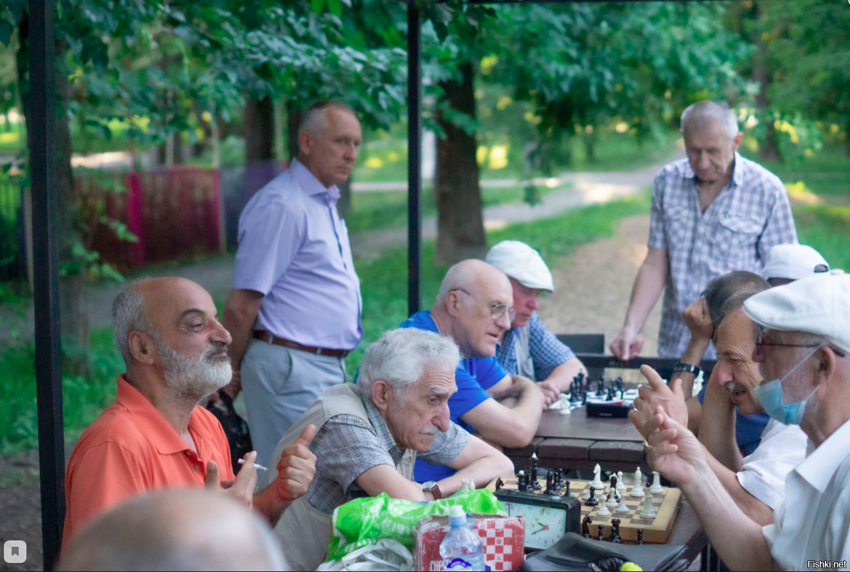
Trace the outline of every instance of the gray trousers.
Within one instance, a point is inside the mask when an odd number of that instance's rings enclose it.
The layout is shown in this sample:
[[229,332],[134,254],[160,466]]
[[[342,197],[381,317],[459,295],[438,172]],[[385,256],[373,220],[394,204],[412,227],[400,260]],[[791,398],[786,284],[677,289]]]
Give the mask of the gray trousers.
[[254,448],[258,453],[257,462],[265,466],[276,466],[278,459],[272,460],[270,457],[282,436],[306,411],[321,394],[334,385],[345,382],[346,376],[344,358],[317,355],[252,339],[241,364],[240,370],[248,423]]

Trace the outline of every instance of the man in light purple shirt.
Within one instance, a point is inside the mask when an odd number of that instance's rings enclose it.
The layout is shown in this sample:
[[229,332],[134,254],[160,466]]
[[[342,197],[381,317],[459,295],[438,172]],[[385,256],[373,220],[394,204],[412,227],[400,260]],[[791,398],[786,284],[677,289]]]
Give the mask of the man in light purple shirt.
[[260,464],[267,460],[282,435],[326,389],[346,380],[344,357],[358,345],[363,335],[360,320],[362,302],[345,223],[339,218],[336,206],[340,193],[336,185],[350,177],[362,139],[360,124],[350,107],[334,102],[319,102],[305,111],[299,133],[299,156],[286,171],[260,190],[247,204],[240,217],[233,286],[225,305],[223,323],[234,338],[229,350],[235,377],[227,392],[232,396],[243,388],[249,427]]

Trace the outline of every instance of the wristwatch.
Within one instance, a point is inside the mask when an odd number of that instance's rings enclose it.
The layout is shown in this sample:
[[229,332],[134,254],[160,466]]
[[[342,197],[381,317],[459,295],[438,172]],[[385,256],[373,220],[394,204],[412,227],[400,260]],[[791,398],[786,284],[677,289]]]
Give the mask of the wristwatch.
[[673,370],[674,372],[679,371],[690,373],[694,375],[694,376],[698,376],[702,371],[700,367],[690,364],[686,364],[682,362],[678,362],[674,365]]
[[433,481],[428,481],[422,484],[422,492],[429,492],[433,495],[435,500],[439,500],[442,499],[442,494],[439,487],[437,482],[432,480]]

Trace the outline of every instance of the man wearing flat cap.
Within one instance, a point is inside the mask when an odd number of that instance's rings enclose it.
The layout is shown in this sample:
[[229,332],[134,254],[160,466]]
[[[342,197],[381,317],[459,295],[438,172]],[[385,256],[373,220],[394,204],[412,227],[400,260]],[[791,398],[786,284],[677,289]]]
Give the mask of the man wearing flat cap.
[[781,569],[791,570],[845,568],[850,557],[850,276],[838,270],[809,277],[756,294],[744,303],[744,313],[757,324],[757,339],[753,359],[760,363],[764,380],[754,392],[768,415],[785,424],[797,424],[810,439],[813,451],[786,477],[785,500],[775,510],[773,524],[762,527],[751,520],[737,506],[708,467],[702,446],[689,430],[667,416],[660,407],[646,425],[650,465],[681,488],[690,501],[719,556],[732,570]]
[[770,250],[762,274],[763,278],[773,287],[782,285],[817,274],[828,272],[830,268],[827,262],[819,252],[810,246],[799,244],[782,244],[774,246]]
[[503,241],[492,247],[486,256],[485,261],[503,272],[509,279],[512,287],[515,315],[511,323],[511,329],[506,331],[496,350],[496,358],[509,374],[524,376],[538,383],[543,391],[557,399],[562,391],[568,391],[573,378],[580,372],[587,374],[585,367],[568,346],[559,341],[553,333],[548,330],[537,313],[539,296],[544,292],[554,292],[552,275],[539,253],[526,244],[518,241]]

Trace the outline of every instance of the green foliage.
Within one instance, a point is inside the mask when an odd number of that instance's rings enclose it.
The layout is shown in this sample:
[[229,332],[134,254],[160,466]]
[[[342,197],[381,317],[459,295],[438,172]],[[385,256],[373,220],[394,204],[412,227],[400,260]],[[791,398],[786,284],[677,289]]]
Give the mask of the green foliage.
[[850,270],[850,214],[850,205],[837,205],[821,204],[819,205],[799,205],[794,208],[795,219],[800,243],[809,245],[819,251],[829,263],[832,268]]

